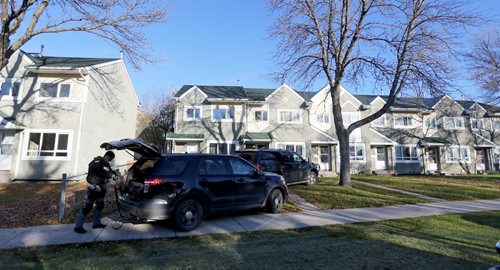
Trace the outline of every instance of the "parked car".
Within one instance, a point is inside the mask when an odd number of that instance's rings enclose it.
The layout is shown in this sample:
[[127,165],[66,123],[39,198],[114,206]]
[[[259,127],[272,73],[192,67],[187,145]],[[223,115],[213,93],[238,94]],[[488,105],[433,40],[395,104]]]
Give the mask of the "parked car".
[[319,172],[319,166],[313,163],[308,162],[301,157],[298,153],[286,150],[258,149],[260,150],[244,150],[236,151],[235,154],[245,159],[263,171],[275,173],[283,176],[285,179],[288,185],[304,183],[307,184],[316,184]]
[[262,208],[272,213],[279,213],[288,196],[288,192],[285,180],[282,176],[276,174],[264,172],[238,156],[230,155],[195,154],[174,154],[162,155],[157,150],[150,146],[133,139],[125,139],[118,141],[103,143],[100,147],[105,149],[130,150],[142,156],[133,164],[119,185],[118,205],[121,210],[130,214],[141,220],[161,220],[172,219],[178,231],[189,231],[195,229],[207,215],[224,213],[256,208]]

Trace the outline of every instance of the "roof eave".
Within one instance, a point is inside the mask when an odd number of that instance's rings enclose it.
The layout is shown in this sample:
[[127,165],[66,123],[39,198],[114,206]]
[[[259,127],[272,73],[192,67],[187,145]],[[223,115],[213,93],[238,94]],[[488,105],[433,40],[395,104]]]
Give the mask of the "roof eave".
[[80,75],[82,74],[87,75],[88,73],[86,69],[82,67],[74,68],[76,67],[48,67],[32,66],[28,66],[27,69],[31,72],[39,74],[51,74],[56,73],[61,74]]

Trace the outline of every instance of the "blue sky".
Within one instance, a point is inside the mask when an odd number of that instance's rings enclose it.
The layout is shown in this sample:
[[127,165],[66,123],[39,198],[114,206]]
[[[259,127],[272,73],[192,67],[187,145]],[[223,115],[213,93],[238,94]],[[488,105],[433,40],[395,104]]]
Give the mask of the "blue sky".
[[[145,92],[156,91],[170,91],[178,89],[185,84],[226,85],[236,85],[238,79],[244,87],[271,88],[279,87],[279,83],[273,81],[269,75],[275,67],[272,57],[276,47],[276,42],[268,38],[267,31],[273,20],[264,0],[217,0],[213,1],[191,0],[176,0],[167,2],[171,11],[167,22],[146,28],[145,33],[150,42],[152,49],[151,53],[163,61],[155,65],[144,64],[139,72],[129,67],[129,72],[137,92],[141,95]],[[44,54],[50,56],[107,57],[120,57],[119,48],[104,41],[87,34],[77,33],[65,33],[40,36],[31,40],[22,49],[29,52],[38,52],[42,43],[45,47]],[[500,9],[496,0],[478,0],[476,4],[496,18],[496,25],[500,23]],[[476,90],[473,85],[463,81],[464,92],[472,92]],[[318,83],[318,88],[323,85]]]

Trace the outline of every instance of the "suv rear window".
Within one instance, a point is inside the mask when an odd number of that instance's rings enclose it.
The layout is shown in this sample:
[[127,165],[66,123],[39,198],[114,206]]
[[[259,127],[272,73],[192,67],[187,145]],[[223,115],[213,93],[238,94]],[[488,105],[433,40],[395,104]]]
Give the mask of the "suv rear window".
[[237,155],[238,155],[244,159],[254,164],[256,163],[256,153],[237,153]]
[[260,159],[263,160],[272,160],[277,159],[280,157],[276,156],[280,154],[276,154],[262,151],[261,153],[260,151]]
[[166,158],[162,159],[157,162],[155,167],[152,169],[151,174],[157,175],[168,176],[176,176],[181,175],[185,171],[189,164],[189,160],[184,158],[176,157],[172,157],[170,158]]

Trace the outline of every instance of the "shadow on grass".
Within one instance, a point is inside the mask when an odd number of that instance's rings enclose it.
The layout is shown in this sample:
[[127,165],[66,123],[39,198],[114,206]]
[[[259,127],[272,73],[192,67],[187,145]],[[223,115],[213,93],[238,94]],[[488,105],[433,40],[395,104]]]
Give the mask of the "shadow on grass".
[[[463,234],[455,234],[456,239],[449,240],[446,235],[439,237],[432,237],[426,230],[432,229],[436,221],[444,226],[449,225],[452,220],[433,217],[426,220],[394,221],[375,223],[354,224],[281,231],[271,231],[210,235],[194,237],[114,242],[91,244],[9,250],[3,251],[0,255],[0,264],[8,269],[27,268],[33,267],[75,269],[89,268],[122,269],[149,268],[254,269],[443,269],[486,269],[500,262],[486,250],[458,241]],[[498,231],[489,228],[486,239]],[[447,228],[436,228],[437,232],[445,233]],[[471,229],[470,224],[466,224],[467,229]]]

